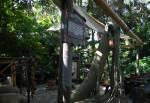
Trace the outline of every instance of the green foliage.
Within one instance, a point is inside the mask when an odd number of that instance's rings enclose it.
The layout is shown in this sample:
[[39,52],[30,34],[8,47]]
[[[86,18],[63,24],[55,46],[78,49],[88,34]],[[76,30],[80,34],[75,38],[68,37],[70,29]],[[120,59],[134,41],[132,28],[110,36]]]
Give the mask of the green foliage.
[[83,80],[84,80],[87,74],[87,69],[89,69],[89,67],[87,67],[88,63],[89,65],[91,61],[90,61],[92,57],[92,56],[89,51],[92,51],[86,47],[78,46],[77,45],[74,49],[74,54],[78,56],[80,61],[80,79]]
[[[61,19],[60,12],[52,2],[52,0],[32,0],[32,4],[29,4],[23,0],[1,0],[0,3],[0,56],[18,57],[25,56],[33,56],[37,57],[38,63],[40,68],[44,68],[47,71],[55,71],[54,61],[57,60],[57,56],[59,52],[59,31],[51,31],[50,32],[51,28],[56,29],[55,27],[59,24]],[[150,22],[149,18],[150,10],[146,8],[146,4],[139,2],[134,0],[134,6],[132,2],[125,4],[118,4],[113,1],[115,6],[119,6],[119,13],[121,17],[136,34],[143,40],[145,44],[140,50],[140,57],[144,59],[140,59],[140,67],[142,71],[147,72],[149,71],[149,60],[150,46],[149,48],[150,42]],[[120,58],[121,58],[120,65],[124,73],[130,73],[135,71],[136,67],[136,62],[135,58],[136,52],[136,48],[128,50],[126,49],[121,49]],[[85,68],[86,64],[90,64],[93,58],[93,53],[96,49],[91,48],[95,45],[91,42],[84,49],[79,47],[75,52],[80,55],[81,59],[81,68]],[[87,9],[88,13],[104,23],[108,22],[108,17],[102,12],[101,8],[94,6],[97,5],[91,1],[93,0],[88,0]],[[82,6],[84,0],[76,0],[76,3]],[[125,40],[120,43],[124,45],[130,41]]]
[[[130,28],[130,29],[134,31],[135,34],[141,38],[144,43],[145,44],[141,47],[136,47],[136,46],[133,48],[122,48],[122,46],[121,46],[120,55],[120,68],[124,74],[136,73],[135,72],[137,67],[136,62],[136,49],[140,48],[140,58],[146,57],[147,59],[150,54],[150,32],[150,19],[149,17],[150,11],[146,6],[146,2],[139,2],[139,0],[112,0],[114,1],[109,0],[110,2],[111,7],[118,8],[119,8],[117,12],[119,15],[125,22]],[[91,0],[87,0],[87,11],[88,13],[104,23],[108,22],[109,18],[104,13],[101,8],[100,8],[93,3],[91,3]],[[81,52],[82,56],[82,62],[84,62],[84,60],[86,65],[86,60],[86,59],[90,60],[91,55],[91,51],[90,54],[88,49],[85,56],[84,52]],[[121,40],[121,45],[129,45],[133,46],[135,44],[133,40],[127,39],[123,39],[125,40]],[[78,5],[83,6],[82,4],[84,3],[81,3],[86,1],[81,0],[75,0]],[[147,71],[148,72],[147,66],[143,66],[143,71]],[[125,34],[127,33],[123,32],[121,33]],[[139,59],[142,60],[144,59]]]
[[139,60],[139,66],[141,71],[144,72],[150,72],[150,56],[146,57],[143,57],[143,58]]
[[58,54],[59,35],[58,37],[59,32],[55,32],[49,31],[49,28],[60,22],[60,15],[58,9],[53,4],[51,0],[38,1],[34,0],[31,4],[26,2],[27,1],[9,0],[1,0],[0,3],[0,42],[0,56],[9,57],[18,57],[27,56],[25,57],[33,56],[37,58],[38,65],[39,67],[48,71],[52,71],[53,68],[54,70],[54,65],[53,61],[57,58],[53,58]]
[[[126,4],[125,3],[122,9],[126,11],[126,12],[123,13],[123,15],[120,15],[125,21],[131,29],[132,30],[133,30],[135,34],[141,38],[144,43],[145,44],[141,47],[136,47],[128,49],[123,49],[122,47],[120,55],[121,60],[121,64],[120,65],[122,70],[123,70],[122,72],[126,74],[135,73],[137,67],[136,60],[136,49],[140,48],[140,58],[143,58],[143,59],[140,59],[140,65],[139,69],[141,69],[141,71],[148,72],[149,72],[149,65],[146,63],[148,63],[148,59],[144,59],[144,58],[149,58],[150,49],[149,44],[150,46],[150,22],[148,16],[150,12],[150,9],[149,11],[147,7],[146,9],[146,3],[142,3],[134,0],[134,4],[133,1],[130,2]],[[134,45],[133,40],[124,40],[120,43],[123,45],[129,44],[129,46],[132,45]],[[145,67],[144,65],[145,63]],[[144,66],[141,66],[142,65]]]

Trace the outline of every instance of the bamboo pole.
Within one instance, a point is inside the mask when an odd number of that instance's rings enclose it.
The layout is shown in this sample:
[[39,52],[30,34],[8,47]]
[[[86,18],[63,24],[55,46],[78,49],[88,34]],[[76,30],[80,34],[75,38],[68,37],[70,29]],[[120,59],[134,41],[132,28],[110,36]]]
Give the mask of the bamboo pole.
[[94,0],[96,3],[97,4],[103,9],[105,13],[113,19],[121,28],[127,32],[127,36],[128,35],[133,38],[136,39],[138,44],[141,45],[142,44],[143,46],[143,43],[141,39],[137,36],[135,35],[133,31],[129,29],[129,28],[123,20],[114,12],[104,0]]

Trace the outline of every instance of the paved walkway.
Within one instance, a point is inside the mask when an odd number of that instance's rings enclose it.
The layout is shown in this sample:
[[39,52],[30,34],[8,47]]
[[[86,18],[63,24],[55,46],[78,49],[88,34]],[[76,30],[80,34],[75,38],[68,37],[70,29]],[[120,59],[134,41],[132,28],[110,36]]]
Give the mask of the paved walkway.
[[46,85],[41,85],[37,87],[37,90],[36,90],[34,95],[32,99],[31,97],[31,103],[57,103],[57,89],[47,90]]
[[[57,89],[56,88],[49,90],[46,88],[46,85],[41,85],[37,87],[37,90],[36,90],[34,95],[32,99],[31,97],[31,103],[57,103]],[[99,98],[100,96],[92,98],[86,99],[82,101],[76,102],[77,103],[97,103],[101,102],[102,103],[106,103],[106,99],[105,98],[107,98],[107,94],[105,97],[102,98],[104,99],[100,98],[102,99]],[[131,103],[133,102],[129,101],[128,97],[126,96],[121,99],[123,99],[123,103]]]

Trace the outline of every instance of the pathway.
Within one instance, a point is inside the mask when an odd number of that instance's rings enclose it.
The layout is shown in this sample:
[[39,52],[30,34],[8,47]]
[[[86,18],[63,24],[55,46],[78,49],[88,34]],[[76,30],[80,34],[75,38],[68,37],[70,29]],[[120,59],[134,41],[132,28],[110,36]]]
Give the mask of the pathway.
[[41,85],[37,87],[37,90],[36,90],[34,95],[32,99],[31,97],[31,103],[57,103],[57,89],[47,90],[46,85]]

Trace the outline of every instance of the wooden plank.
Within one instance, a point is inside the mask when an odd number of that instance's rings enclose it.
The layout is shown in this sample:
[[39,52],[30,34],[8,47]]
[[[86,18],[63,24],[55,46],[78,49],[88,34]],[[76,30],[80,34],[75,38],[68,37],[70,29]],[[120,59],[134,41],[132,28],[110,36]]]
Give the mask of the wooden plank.
[[0,61],[0,64],[7,64],[13,62],[12,60],[8,61]]
[[12,66],[11,65],[11,62],[8,66],[7,64],[7,67],[6,67],[0,71],[0,74],[3,74],[4,71],[8,69],[8,67]]

